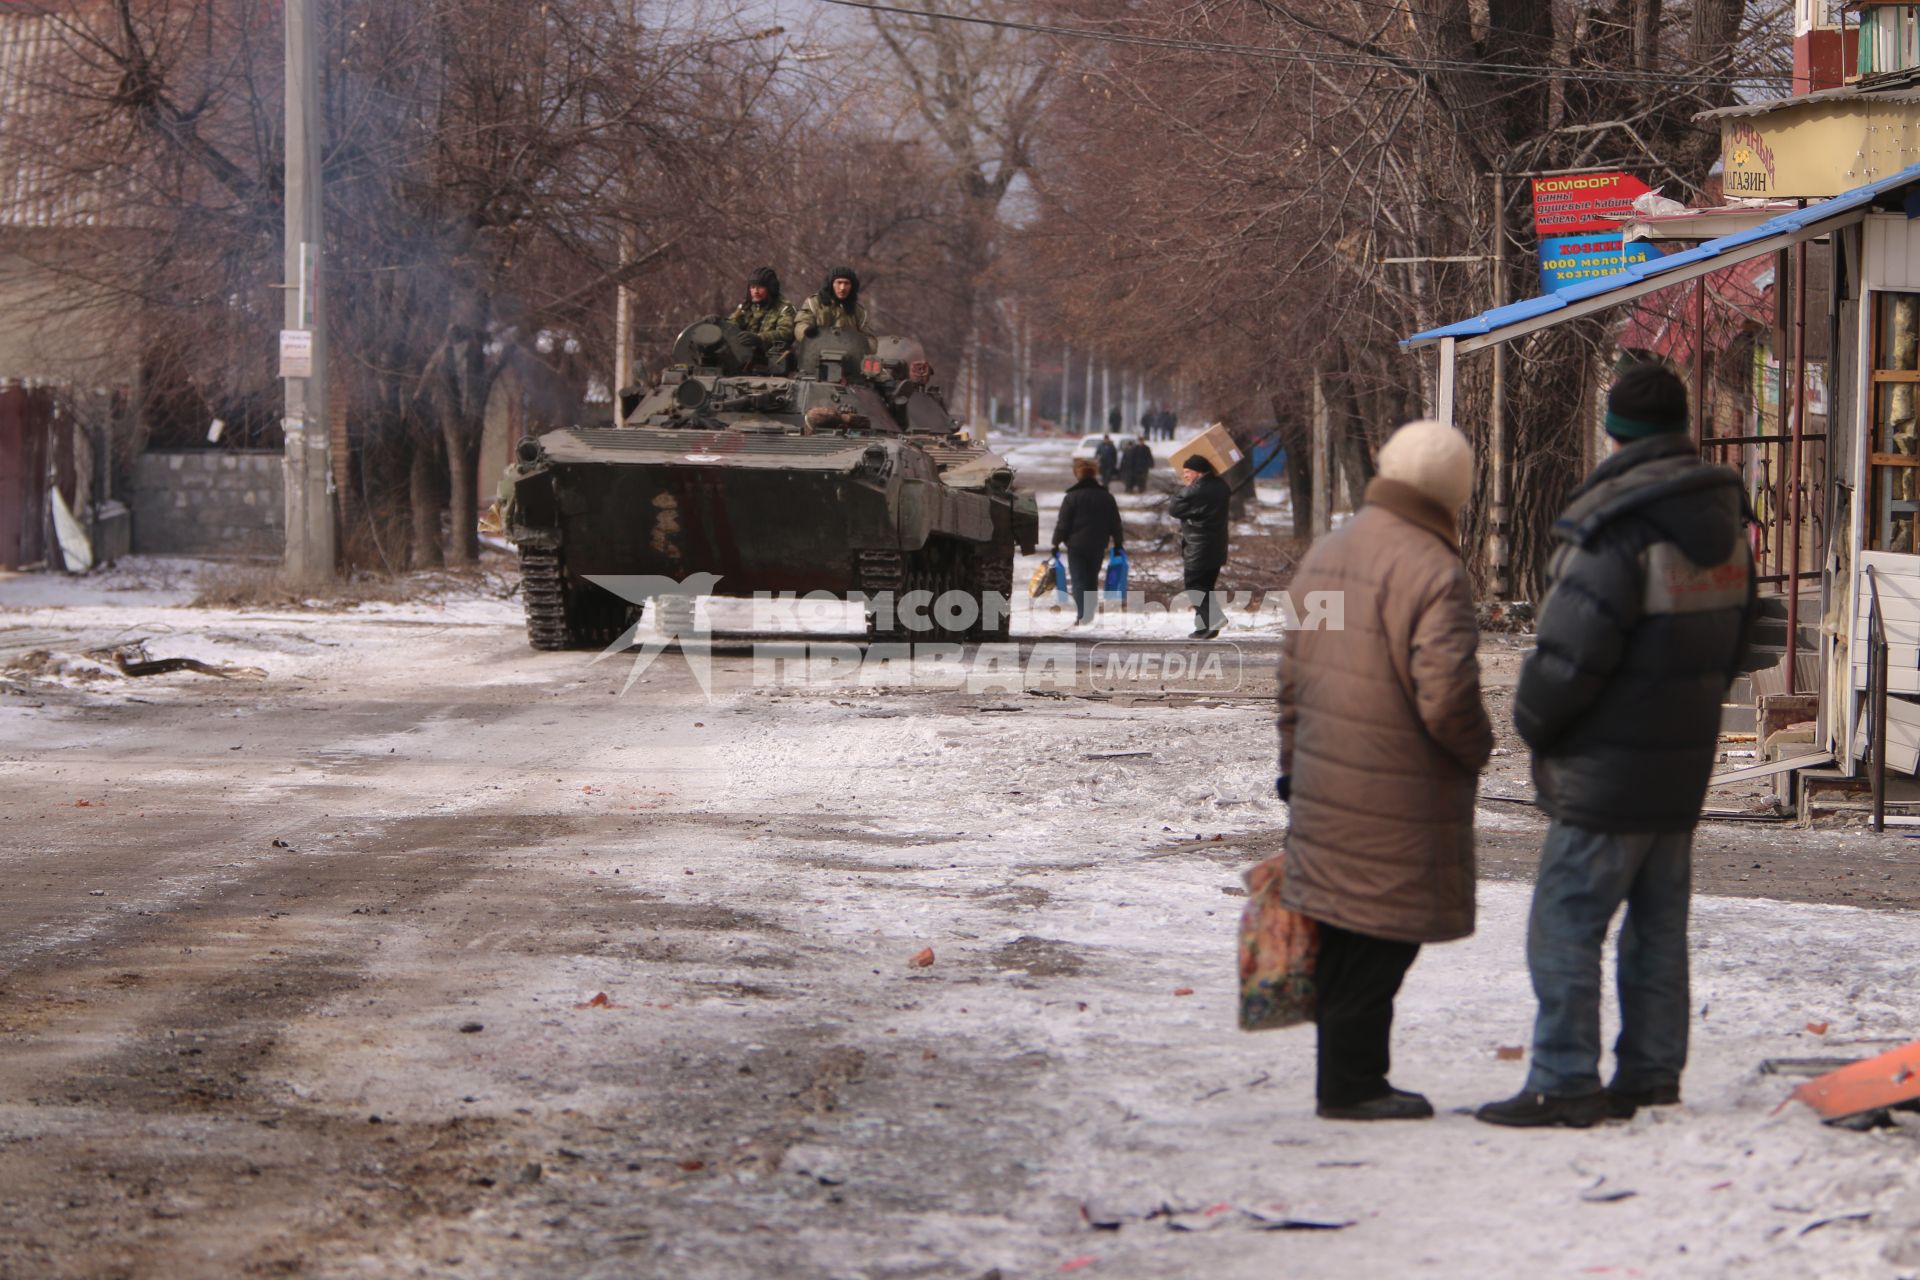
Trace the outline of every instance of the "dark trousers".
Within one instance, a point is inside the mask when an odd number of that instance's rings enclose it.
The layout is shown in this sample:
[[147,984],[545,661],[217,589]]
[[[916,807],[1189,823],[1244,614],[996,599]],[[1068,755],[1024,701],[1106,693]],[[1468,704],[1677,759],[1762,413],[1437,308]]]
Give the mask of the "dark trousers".
[[1069,570],[1070,590],[1081,622],[1089,622],[1094,618],[1103,584],[1101,580],[1105,551],[1083,551],[1068,547],[1065,554]]
[[1218,630],[1224,623],[1224,614],[1214,594],[1222,566],[1217,565],[1203,569],[1190,566],[1184,569],[1183,585],[1194,606],[1196,614],[1196,630]]
[[1317,1037],[1317,1100],[1324,1106],[1351,1106],[1389,1093],[1390,1041],[1394,998],[1418,953],[1419,945],[1375,938],[1320,923],[1320,949],[1315,973]]

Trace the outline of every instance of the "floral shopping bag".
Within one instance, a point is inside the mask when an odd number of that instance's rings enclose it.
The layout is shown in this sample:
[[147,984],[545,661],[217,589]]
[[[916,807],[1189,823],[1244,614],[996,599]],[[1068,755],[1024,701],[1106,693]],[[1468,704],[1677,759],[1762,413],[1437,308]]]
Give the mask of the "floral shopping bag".
[[1284,854],[1277,854],[1250,868],[1245,878],[1249,893],[1239,929],[1240,1028],[1247,1031],[1275,1029],[1312,1021],[1315,1013],[1314,975],[1320,941],[1318,923],[1281,905],[1280,896],[1284,873]]

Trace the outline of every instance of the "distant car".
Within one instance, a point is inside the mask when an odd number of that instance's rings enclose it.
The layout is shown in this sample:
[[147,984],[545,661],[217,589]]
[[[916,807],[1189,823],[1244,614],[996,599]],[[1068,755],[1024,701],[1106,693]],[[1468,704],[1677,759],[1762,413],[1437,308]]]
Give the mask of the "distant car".
[[[1082,437],[1073,452],[1072,457],[1091,459],[1095,457],[1098,444],[1105,437],[1104,433],[1094,433]],[[1125,453],[1139,438],[1133,434],[1121,434],[1111,436],[1119,458],[1124,458]]]

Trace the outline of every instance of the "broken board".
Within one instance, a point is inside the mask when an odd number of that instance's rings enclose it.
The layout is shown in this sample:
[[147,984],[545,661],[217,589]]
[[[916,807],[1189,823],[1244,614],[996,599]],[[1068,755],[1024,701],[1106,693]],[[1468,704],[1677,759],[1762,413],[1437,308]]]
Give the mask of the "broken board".
[[1796,1086],[1791,1096],[1812,1108],[1830,1123],[1920,1099],[1920,1040],[1882,1054],[1835,1070]]

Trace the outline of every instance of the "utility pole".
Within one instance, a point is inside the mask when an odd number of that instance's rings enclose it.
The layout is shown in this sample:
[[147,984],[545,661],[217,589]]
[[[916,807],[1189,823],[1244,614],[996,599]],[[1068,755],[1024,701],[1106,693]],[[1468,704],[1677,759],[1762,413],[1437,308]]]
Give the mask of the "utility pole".
[[326,584],[335,577],[335,540],[327,395],[327,349],[321,247],[323,242],[322,123],[319,100],[317,0],[288,0],[284,6],[285,58],[286,163],[284,327],[280,345],[280,372],[285,384],[284,443],[285,550],[284,575],[290,586]]
[[[631,381],[634,361],[634,339],[632,321],[632,296],[623,271],[616,293],[615,338],[614,367],[611,383],[614,426],[625,426],[625,409],[620,392]],[[630,229],[620,232],[619,262],[623,270],[635,259],[637,247],[635,235]]]
[[[1511,499],[1511,474],[1510,443],[1506,414],[1506,343],[1496,343],[1492,350],[1490,431],[1491,477],[1489,546],[1492,594],[1496,600],[1510,599],[1512,593],[1509,569],[1509,530]],[[1496,309],[1506,304],[1505,257],[1505,176],[1497,171],[1493,176],[1495,226],[1492,262],[1493,305]]]
[[1059,419],[1059,426],[1063,429],[1070,431],[1072,422],[1071,401],[1071,343],[1063,345],[1063,357],[1061,379],[1061,403]]
[[1093,419],[1095,411],[1095,391],[1094,378],[1095,362],[1090,351],[1087,357],[1084,378],[1084,393],[1082,405],[1082,416],[1079,431],[1084,434],[1093,430]]
[[1101,392],[1099,421],[1090,429],[1094,431],[1106,432],[1111,409],[1111,367],[1109,362],[1103,361],[1101,371]]

